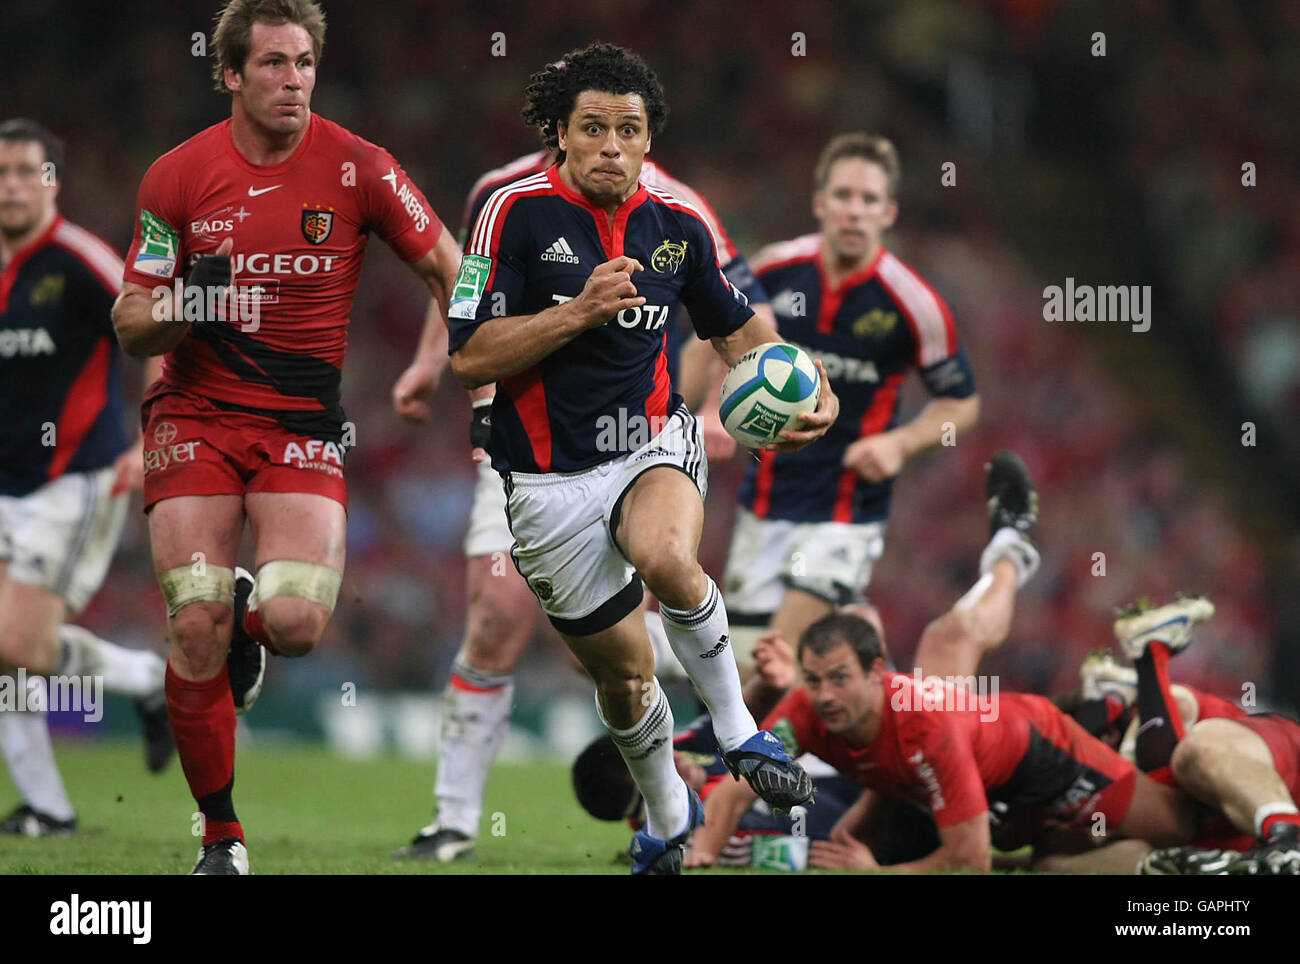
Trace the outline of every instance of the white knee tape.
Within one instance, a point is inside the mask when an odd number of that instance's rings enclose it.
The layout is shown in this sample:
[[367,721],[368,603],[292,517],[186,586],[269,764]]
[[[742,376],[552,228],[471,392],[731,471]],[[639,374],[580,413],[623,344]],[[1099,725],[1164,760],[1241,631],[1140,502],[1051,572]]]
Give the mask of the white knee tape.
[[175,568],[159,574],[158,580],[166,602],[169,619],[175,617],[181,608],[194,602],[207,601],[217,602],[233,607],[235,576],[234,569],[200,563]]
[[319,564],[294,560],[273,560],[260,567],[256,574],[254,591],[255,601],[260,603],[278,595],[305,599],[323,605],[332,613],[335,607],[341,583],[341,572]]

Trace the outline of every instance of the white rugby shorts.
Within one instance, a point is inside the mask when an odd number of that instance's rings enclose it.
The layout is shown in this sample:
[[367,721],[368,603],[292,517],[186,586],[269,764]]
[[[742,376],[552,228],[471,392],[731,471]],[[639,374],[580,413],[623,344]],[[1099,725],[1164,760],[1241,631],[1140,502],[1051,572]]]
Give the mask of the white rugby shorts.
[[870,581],[873,566],[883,552],[885,523],[800,522],[759,518],[743,508],[738,510],[724,580],[724,597],[731,616],[769,616],[778,610],[788,588],[797,588],[839,607],[860,600]]
[[636,451],[581,472],[536,474],[511,472],[506,486],[508,519],[514,540],[512,557],[549,618],[560,632],[574,636],[591,635],[613,626],[642,603],[642,582],[614,540],[623,498],[641,473],[666,465],[682,471],[693,481],[702,499],[707,495],[707,454],[697,420],[683,405],[676,410],[656,437]]
[[83,609],[101,586],[124,527],[128,495],[109,496],[115,475],[112,465],[92,472],[67,473],[24,496],[0,496],[0,561],[8,562],[8,579],[48,590],[63,599],[73,615]]
[[506,513],[506,499],[503,481],[500,474],[492,468],[489,460],[479,463],[477,481],[470,516],[469,526],[464,541],[464,552],[467,557],[488,556],[498,552],[505,553],[510,551],[514,538],[511,533]]

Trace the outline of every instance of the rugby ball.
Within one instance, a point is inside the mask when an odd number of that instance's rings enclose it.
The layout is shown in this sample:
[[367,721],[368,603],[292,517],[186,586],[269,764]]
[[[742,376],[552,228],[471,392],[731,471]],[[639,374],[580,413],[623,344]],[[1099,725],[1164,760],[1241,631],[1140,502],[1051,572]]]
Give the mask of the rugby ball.
[[741,444],[755,449],[780,440],[779,433],[786,428],[797,430],[804,425],[795,415],[815,410],[820,396],[820,377],[811,357],[802,349],[788,343],[770,342],[752,349],[738,360],[723,381],[720,398],[720,417],[727,432]]

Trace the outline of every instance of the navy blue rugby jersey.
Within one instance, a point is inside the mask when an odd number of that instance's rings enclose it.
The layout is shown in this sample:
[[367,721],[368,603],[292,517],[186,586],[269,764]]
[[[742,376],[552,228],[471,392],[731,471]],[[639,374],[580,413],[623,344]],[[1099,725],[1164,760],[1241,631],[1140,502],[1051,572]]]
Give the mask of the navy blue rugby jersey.
[[493,406],[492,461],[496,470],[538,473],[582,471],[632,451],[657,432],[682,400],[671,388],[667,371],[667,326],[671,310],[680,302],[689,312],[699,338],[725,337],[754,316],[745,297],[724,275],[710,228],[700,211],[671,194],[641,183],[610,220],[606,212],[563,183],[556,166],[496,190],[476,219],[451,301],[449,351],[458,351],[482,323],[496,317],[532,315],[578,296],[595,267],[624,254],[637,260],[646,268],[632,278],[646,305],[622,310],[602,326],[585,331],[533,367],[499,383]]
[[[724,273],[730,282],[740,289],[751,305],[767,302],[767,294],[743,255],[731,240],[716,212],[702,195],[671,175],[664,167],[647,157],[643,163],[639,182],[649,188],[657,188],[694,207],[709,225]],[[462,248],[468,252],[469,230],[494,190],[522,178],[543,172],[555,162],[550,150],[543,149],[514,160],[481,176],[471,188],[466,202],[460,235]],[[670,384],[676,385],[681,352],[685,340],[690,334],[690,322],[679,309],[673,309],[667,327],[667,353]]]
[[90,232],[58,217],[40,237],[15,255],[0,274],[0,496],[23,496],[68,472],[92,471],[111,465],[128,444],[123,429],[120,353],[111,323],[111,306],[122,285],[123,263],[113,249]]
[[902,382],[913,367],[932,396],[965,398],[976,392],[972,369],[959,342],[949,307],[918,273],[882,246],[868,266],[831,288],[821,265],[821,234],[813,234],[765,248],[755,259],[755,270],[769,293],[781,337],[821,360],[840,403],[839,417],[822,440],[797,452],[762,452],[750,467],[740,490],[741,504],[759,517],[805,522],[874,522],[887,518],[893,481],[871,484],[841,462],[848,445],[859,439],[897,426]]

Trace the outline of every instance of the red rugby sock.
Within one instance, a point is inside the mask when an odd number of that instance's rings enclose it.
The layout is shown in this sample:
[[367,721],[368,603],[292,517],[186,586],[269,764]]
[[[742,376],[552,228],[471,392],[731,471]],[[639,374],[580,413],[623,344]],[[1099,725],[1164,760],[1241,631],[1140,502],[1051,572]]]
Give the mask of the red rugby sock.
[[1269,839],[1275,829],[1290,825],[1300,827],[1300,813],[1276,813],[1265,818],[1260,825],[1260,838]]
[[245,838],[234,810],[232,799],[234,761],[235,717],[227,668],[224,663],[216,676],[206,681],[187,681],[178,676],[169,661],[166,669],[165,688],[168,713],[179,757],[189,786],[203,816],[203,844],[229,837]]
[[1138,675],[1138,696],[1137,703],[1140,725],[1136,740],[1135,755],[1138,768],[1144,772],[1153,773],[1168,767],[1175,748],[1184,735],[1184,725],[1177,702],[1172,693],[1169,672],[1170,650],[1164,642],[1154,641],[1148,644],[1146,651],[1135,663]]

